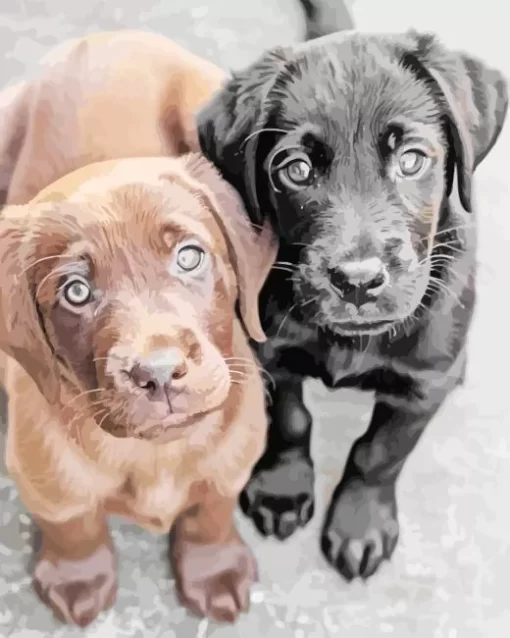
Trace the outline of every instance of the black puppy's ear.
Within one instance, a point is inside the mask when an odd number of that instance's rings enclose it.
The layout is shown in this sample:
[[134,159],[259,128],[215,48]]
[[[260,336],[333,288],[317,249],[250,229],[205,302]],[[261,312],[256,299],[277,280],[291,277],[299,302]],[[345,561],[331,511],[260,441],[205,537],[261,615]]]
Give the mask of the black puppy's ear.
[[253,224],[263,224],[264,212],[260,210],[257,195],[257,171],[260,166],[257,160],[257,154],[260,135],[264,135],[272,106],[268,97],[287,61],[287,50],[279,47],[266,52],[249,67],[239,72],[235,72],[232,77],[197,114],[197,124],[199,140],[202,152],[220,171],[225,179],[237,189],[244,201]]
[[459,196],[463,206],[467,211],[471,211],[471,185],[473,172],[494,146],[501,132],[506,118],[508,106],[508,87],[507,82],[501,72],[490,67],[480,60],[465,53],[448,49],[438,42],[435,36],[428,34],[420,34],[412,31],[408,34],[414,42],[415,49],[404,54],[403,59],[404,65],[411,67],[419,65],[418,75],[436,85],[446,108],[445,117],[457,171]]

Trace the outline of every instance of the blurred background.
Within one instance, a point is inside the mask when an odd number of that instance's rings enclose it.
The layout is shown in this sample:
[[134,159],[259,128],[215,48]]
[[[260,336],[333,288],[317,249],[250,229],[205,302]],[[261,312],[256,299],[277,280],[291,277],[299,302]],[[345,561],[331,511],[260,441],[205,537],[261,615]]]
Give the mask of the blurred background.
[[[224,67],[233,68],[245,66],[267,47],[294,42],[302,38],[305,27],[305,14],[300,0],[168,0],[2,0],[0,4],[0,51],[1,55],[0,81],[6,83],[25,75],[44,52],[62,40],[100,29],[137,28],[160,31]],[[468,3],[461,0],[428,0],[424,2],[399,0],[304,0],[323,6],[324,23],[331,26],[334,19],[345,23],[346,10],[353,16],[357,28],[365,30],[397,31],[411,27],[438,32],[454,46],[480,47],[487,58],[510,66],[508,51],[508,27],[501,0]]]
[[[260,562],[261,582],[254,592],[251,612],[234,627],[221,627],[189,617],[176,603],[165,558],[166,543],[118,519],[111,522],[120,562],[120,588],[117,606],[85,631],[60,626],[32,593],[29,574],[32,552],[32,528],[11,481],[0,472],[0,638],[92,637],[189,638],[326,638],[337,636],[344,638],[508,638],[510,623],[510,518],[508,506],[510,483],[510,414],[507,366],[510,350],[506,315],[510,248],[510,134],[508,124],[495,148],[477,171],[475,182],[481,240],[479,307],[471,338],[467,385],[451,396],[407,464],[399,484],[401,538],[393,560],[366,583],[345,583],[326,565],[320,553],[318,536],[324,507],[340,475],[351,443],[367,426],[372,397],[354,392],[327,393],[318,383],[307,384],[307,400],[315,416],[314,455],[317,462],[317,515],[308,527],[284,543],[260,539],[246,520],[239,516],[243,536],[251,543]],[[160,32],[223,67],[233,69],[247,65],[266,48],[300,41],[308,27],[300,0],[0,0],[0,87],[36,73],[36,62],[57,43],[92,31],[130,27]],[[437,32],[447,45],[468,50],[510,75],[510,38],[503,0],[476,2],[461,0],[346,0],[324,0],[323,26],[357,28],[370,31],[401,31],[410,27]],[[338,18],[346,24],[330,24]]]

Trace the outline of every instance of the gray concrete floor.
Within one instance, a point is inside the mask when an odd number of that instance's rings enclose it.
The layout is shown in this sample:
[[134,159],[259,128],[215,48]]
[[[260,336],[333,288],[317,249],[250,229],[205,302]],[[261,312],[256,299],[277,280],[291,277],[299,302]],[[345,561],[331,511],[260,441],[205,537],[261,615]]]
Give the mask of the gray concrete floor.
[[[260,540],[247,521],[239,516],[242,533],[257,553],[262,580],[254,591],[252,611],[234,627],[224,627],[191,618],[176,603],[164,558],[165,542],[119,520],[111,521],[120,560],[120,590],[117,606],[84,632],[57,624],[30,589],[31,527],[10,480],[0,473],[0,637],[26,638],[55,637],[230,638],[323,638],[327,637],[368,638],[387,635],[396,638],[507,638],[510,632],[510,607],[507,596],[510,585],[510,517],[507,510],[510,481],[510,414],[505,366],[510,357],[506,314],[510,245],[510,183],[509,174],[510,129],[507,125],[493,153],[479,169],[476,181],[481,235],[480,303],[471,339],[468,384],[453,395],[432,424],[405,469],[399,488],[401,539],[393,560],[367,583],[346,584],[326,566],[318,550],[318,531],[324,506],[340,474],[351,442],[365,428],[371,406],[370,397],[351,392],[328,393],[318,384],[309,384],[306,395],[317,422],[313,447],[319,470],[317,515],[309,527],[285,543]],[[0,85],[31,73],[40,55],[61,40],[101,28],[138,27],[160,31],[228,68],[246,64],[266,47],[299,39],[303,20],[295,0],[211,0],[204,4],[190,0],[131,1],[95,0],[2,0],[0,7]],[[399,0],[357,0],[354,6],[355,21],[361,29],[390,31],[413,27],[438,31],[449,44],[468,48],[510,73],[510,44],[501,1],[428,0],[422,3]]]

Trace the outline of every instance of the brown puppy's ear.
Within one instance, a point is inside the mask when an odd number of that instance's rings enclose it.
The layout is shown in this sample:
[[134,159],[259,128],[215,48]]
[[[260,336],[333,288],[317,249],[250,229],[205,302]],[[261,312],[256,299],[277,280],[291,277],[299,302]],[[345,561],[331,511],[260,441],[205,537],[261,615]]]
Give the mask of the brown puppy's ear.
[[457,167],[458,189],[461,202],[466,211],[471,211],[471,184],[473,172],[494,146],[502,130],[506,117],[508,106],[508,85],[502,73],[490,67],[480,60],[465,53],[449,50],[438,42],[435,36],[428,34],[421,34],[411,31],[409,35],[416,48],[404,54],[402,62],[416,73],[420,79],[427,81],[436,86],[446,108],[447,128]]
[[272,105],[268,97],[281,75],[285,71],[290,55],[287,49],[279,47],[266,52],[248,68],[236,73],[225,84],[197,114],[197,128],[201,150],[210,161],[219,168],[223,176],[241,195],[253,223],[261,225],[267,211],[261,210],[257,190],[258,170],[263,162],[257,161],[259,148],[273,131],[268,126]]
[[28,114],[31,91],[31,87],[28,83],[22,82],[6,88],[0,92],[0,206],[4,205],[7,197],[9,187],[24,140],[28,119]]
[[50,403],[54,403],[59,397],[59,388],[57,364],[47,340],[40,320],[38,308],[35,299],[35,283],[31,279],[32,268],[31,243],[33,217],[28,206],[11,206],[4,208],[0,216],[0,349],[19,363],[32,378],[41,392]]
[[212,211],[223,230],[228,243],[231,261],[237,276],[238,294],[241,317],[249,335],[254,341],[262,342],[267,339],[260,322],[258,298],[264,283],[274,263],[278,250],[278,242],[268,221],[258,233],[249,220],[241,199],[237,192],[223,179],[213,165],[197,153],[184,157],[186,173],[185,177],[187,187],[192,189],[205,203],[208,209]]

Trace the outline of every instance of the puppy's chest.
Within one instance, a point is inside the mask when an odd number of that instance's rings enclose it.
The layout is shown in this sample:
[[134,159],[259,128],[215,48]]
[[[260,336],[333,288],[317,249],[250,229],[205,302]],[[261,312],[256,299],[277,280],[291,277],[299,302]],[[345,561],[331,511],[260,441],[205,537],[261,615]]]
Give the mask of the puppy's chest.
[[282,376],[282,368],[295,375],[320,379],[327,387],[332,388],[350,387],[359,385],[363,377],[383,364],[378,353],[371,350],[367,341],[360,343],[360,349],[314,340],[303,344],[281,343],[276,347],[268,358],[261,357],[262,363],[276,376]]
[[192,482],[185,479],[179,480],[168,471],[162,470],[151,480],[141,479],[135,474],[128,474],[120,489],[106,499],[105,504],[108,513],[118,515],[129,518],[150,531],[158,533],[165,533],[169,531],[177,515],[185,508]]
[[380,360],[372,353],[362,349],[362,343],[359,350],[348,347],[344,347],[334,344],[320,349],[319,360],[320,378],[327,387],[336,388],[356,386],[360,384],[361,378],[380,364]]

